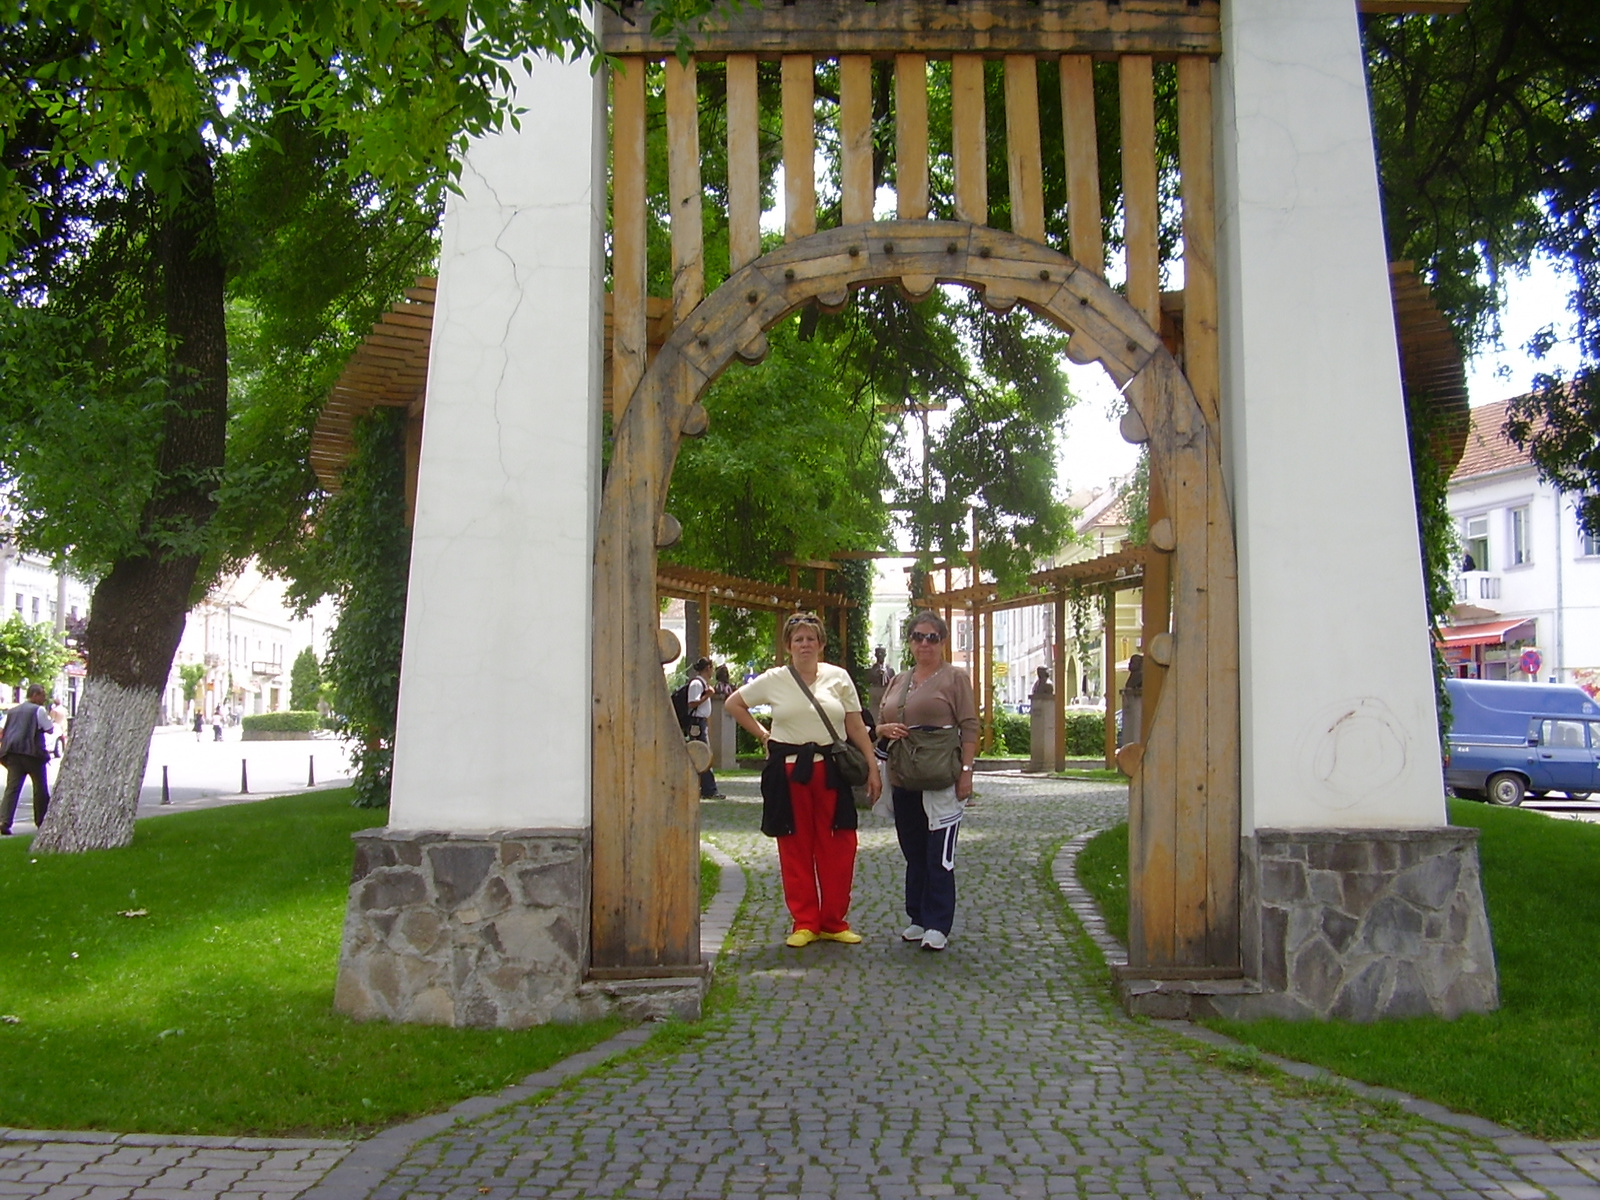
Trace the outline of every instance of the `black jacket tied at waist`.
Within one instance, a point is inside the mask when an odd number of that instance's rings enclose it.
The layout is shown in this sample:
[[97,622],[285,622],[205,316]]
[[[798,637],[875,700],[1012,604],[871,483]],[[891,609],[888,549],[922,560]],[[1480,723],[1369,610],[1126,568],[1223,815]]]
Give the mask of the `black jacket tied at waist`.
[[768,740],[768,760],[761,776],[763,807],[761,830],[768,837],[788,836],[796,832],[786,760],[791,755],[795,756],[794,779],[801,783],[809,783],[819,759],[826,773],[826,783],[834,791],[836,799],[832,830],[855,830],[858,826],[853,790],[840,779],[830,748],[815,743],[791,744]]

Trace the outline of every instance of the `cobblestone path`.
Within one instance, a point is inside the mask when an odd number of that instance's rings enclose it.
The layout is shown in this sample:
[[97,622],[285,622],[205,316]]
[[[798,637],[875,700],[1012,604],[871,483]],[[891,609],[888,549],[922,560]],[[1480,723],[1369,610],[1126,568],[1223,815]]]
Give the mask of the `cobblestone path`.
[[1488,1143],[1336,1097],[1322,1099],[1198,1060],[1170,1034],[1126,1020],[1113,1008],[1065,933],[1045,860],[1063,838],[1122,818],[1124,790],[1087,784],[987,779],[960,835],[958,916],[948,951],[937,955],[900,942],[900,857],[890,825],[864,816],[853,924],[868,940],[855,947],[820,943],[796,952],[780,945],[788,927],[772,844],[758,834],[753,782],[728,781],[729,801],[704,807],[704,834],[747,868],[750,891],[721,970],[738,999],[684,1047],[607,1067],[538,1104],[513,1105],[422,1142],[375,1193],[379,1197],[828,1197],[1287,1197],[1528,1198],[1546,1196]]

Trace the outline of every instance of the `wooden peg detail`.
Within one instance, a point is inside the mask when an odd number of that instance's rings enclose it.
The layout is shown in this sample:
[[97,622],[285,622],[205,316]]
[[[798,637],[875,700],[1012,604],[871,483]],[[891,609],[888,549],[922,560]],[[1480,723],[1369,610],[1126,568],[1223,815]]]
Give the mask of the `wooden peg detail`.
[[710,768],[712,757],[711,747],[707,743],[697,740],[690,740],[685,743],[692,768],[697,774],[702,773]]
[[1163,631],[1152,638],[1147,649],[1148,657],[1158,665],[1164,667],[1169,667],[1173,661],[1174,641],[1173,635],[1169,632]]
[[1133,777],[1138,773],[1144,754],[1144,745],[1136,743],[1121,747],[1116,754],[1116,761],[1118,769],[1125,775]]
[[817,305],[823,311],[829,313],[836,313],[841,312],[848,307],[851,297],[851,292],[847,287],[834,292],[819,294],[817,298]]
[[1119,432],[1125,441],[1137,445],[1145,444],[1150,440],[1150,436],[1142,418],[1136,409],[1130,407],[1122,416],[1119,422]]
[[761,333],[742,346],[735,352],[740,361],[748,365],[755,365],[763,362],[770,352],[770,346],[766,333]]
[[917,303],[926,299],[933,291],[936,285],[936,277],[929,275],[921,275],[913,274],[900,276],[899,284],[900,290],[910,302]]
[[1170,518],[1161,518],[1151,525],[1149,531],[1149,544],[1155,549],[1164,553],[1171,553],[1176,549],[1177,541],[1175,532]]
[[690,406],[680,428],[683,436],[695,438],[703,436],[709,428],[709,415],[704,405],[697,402]]
[[1016,294],[999,290],[991,286],[983,291],[983,302],[990,311],[1000,314],[1008,313],[1017,306],[1018,298]]
[[672,515],[668,513],[663,513],[658,521],[657,527],[656,544],[658,548],[666,548],[676,545],[681,539],[683,530],[681,523]]
[[656,637],[658,660],[664,665],[675,661],[682,655],[682,647],[677,635],[670,630],[662,628],[658,629]]

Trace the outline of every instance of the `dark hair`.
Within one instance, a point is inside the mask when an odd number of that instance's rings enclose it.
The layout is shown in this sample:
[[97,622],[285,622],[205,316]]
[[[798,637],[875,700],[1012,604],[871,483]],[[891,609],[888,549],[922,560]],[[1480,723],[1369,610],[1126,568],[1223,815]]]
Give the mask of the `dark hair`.
[[46,688],[41,684],[34,683],[29,686],[26,693],[27,699],[31,701],[36,694],[42,698],[48,695]]
[[918,626],[922,624],[931,624],[939,635],[941,641],[949,641],[949,628],[945,620],[937,613],[931,610],[925,609],[915,614],[907,624],[906,629],[907,635]]
[[692,669],[696,674],[713,665],[712,660],[708,657],[700,657],[693,664]]
[[810,626],[814,628],[822,646],[826,647],[828,640],[826,629],[821,619],[814,612],[795,612],[786,619],[783,628],[783,642],[786,649],[789,645],[796,630],[802,626]]

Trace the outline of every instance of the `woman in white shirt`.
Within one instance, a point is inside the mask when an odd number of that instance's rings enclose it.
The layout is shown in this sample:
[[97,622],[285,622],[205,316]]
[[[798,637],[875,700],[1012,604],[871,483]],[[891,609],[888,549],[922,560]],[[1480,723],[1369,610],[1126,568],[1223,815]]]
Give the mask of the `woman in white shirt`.
[[[852,791],[840,778],[831,749],[834,740],[817,709],[819,705],[831,723],[872,762],[874,753],[861,714],[861,702],[848,672],[821,659],[827,636],[819,618],[812,613],[795,613],[785,623],[784,640],[792,665],[768,670],[730,695],[724,708],[738,724],[760,740],[768,753],[762,777],[763,833],[776,838],[785,898],[793,919],[793,930],[785,944],[798,949],[818,940],[855,944],[862,940],[845,919],[850,905],[857,837],[857,819]],[[752,716],[751,705],[771,706],[771,730]],[[882,786],[876,770],[866,783],[875,803]],[[816,700],[813,705],[796,676]]]

